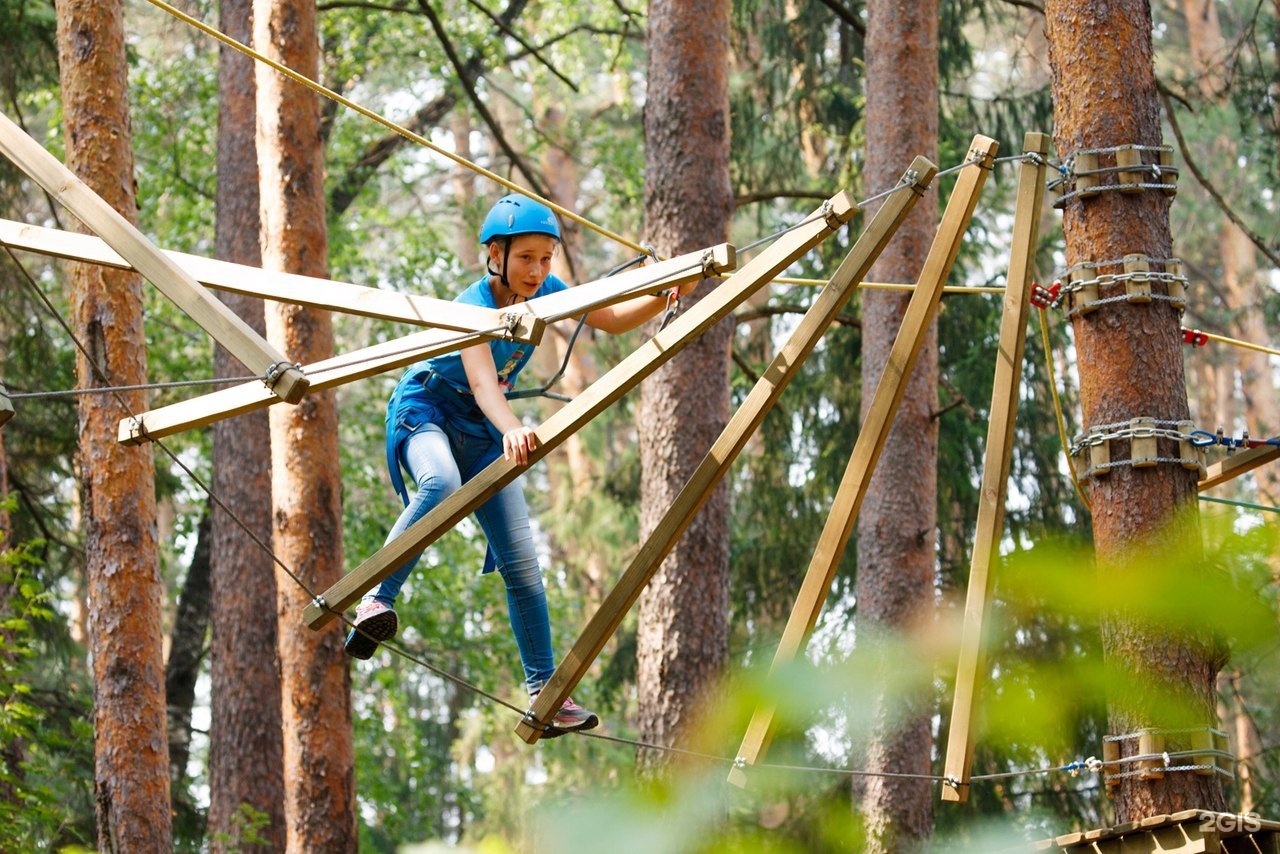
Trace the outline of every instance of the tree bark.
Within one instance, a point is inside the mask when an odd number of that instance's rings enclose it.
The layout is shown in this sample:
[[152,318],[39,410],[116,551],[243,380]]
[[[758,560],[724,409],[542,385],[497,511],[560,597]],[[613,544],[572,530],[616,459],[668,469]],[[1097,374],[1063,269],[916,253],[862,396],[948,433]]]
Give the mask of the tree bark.
[[[930,327],[894,422],[894,439],[884,447],[858,521],[856,604],[857,634],[871,639],[886,631],[909,632],[922,627],[933,617],[937,526],[937,395],[938,367],[936,321]],[[869,0],[867,36],[867,163],[863,178],[868,193],[893,186],[912,157],[920,154],[936,161],[938,126],[938,2],[900,4],[885,0]],[[927,780],[869,776],[861,797],[870,851],[895,851],[919,848],[932,829],[932,789]],[[867,770],[924,774],[930,773],[932,693],[896,699],[882,698],[868,743]],[[909,292],[873,291],[862,294],[862,416],[866,414],[909,302]],[[870,273],[876,281],[916,281],[937,228],[937,194],[932,188],[905,221]]]
[[[168,753],[162,648],[162,586],[158,567],[155,523],[154,465],[150,447],[126,447],[115,442],[118,420],[147,408],[145,392],[81,396],[79,404],[80,446],[89,592],[89,644],[95,683],[95,792],[98,846],[103,851],[169,851],[172,847]],[[68,166],[128,220],[137,222],[122,5],[118,0],[63,0],[55,7]],[[100,377],[82,354],[76,359],[80,387],[147,383],[141,281],[136,275],[90,265],[70,264],[73,322],[77,336],[107,376]]]
[[[277,576],[288,851],[356,851],[354,773],[349,677],[340,631],[310,632],[299,618],[311,595],[281,571]],[[261,64],[256,69],[257,134],[263,267],[327,278],[327,243],[318,97]],[[297,405],[270,408],[274,547],[281,561],[312,591],[325,590],[341,578],[343,559],[336,407],[333,391],[309,394]],[[319,57],[315,4],[297,0],[254,0],[254,45],[268,56],[314,79]],[[305,364],[328,358],[334,353],[330,313],[275,303],[267,313],[268,338],[293,361]]]
[[[729,177],[728,42],[731,4],[726,0],[652,0],[649,10],[649,78],[645,113],[646,161],[645,214],[648,234],[662,255],[675,255],[726,240],[733,206]],[[637,653],[640,735],[647,741],[670,743],[684,736],[727,659],[729,494],[722,482],[665,561],[640,601]],[[728,420],[729,403],[728,362],[732,323],[725,319],[643,384],[638,428],[641,459],[641,533],[647,538]],[[653,770],[662,766],[665,756],[642,755],[642,765]]]
[[[1153,67],[1150,7],[1139,0],[1048,0],[1046,11],[1058,156],[1065,158],[1080,150],[1128,144],[1159,145],[1162,139]],[[1174,422],[1188,417],[1178,312],[1166,301],[1146,304],[1112,303],[1074,319],[1084,425],[1088,428],[1144,416]],[[1221,664],[1216,650],[1191,638],[1192,627],[1152,626],[1123,613],[1122,603],[1109,603],[1113,609],[1104,615],[1103,647],[1116,691],[1108,698],[1111,734],[1128,735],[1147,727],[1211,726],[1215,721],[1215,678]],[[1091,480],[1092,525],[1100,579],[1131,577],[1154,565],[1169,567],[1160,583],[1176,587],[1177,572],[1203,571],[1194,473],[1175,463],[1143,468],[1121,466]],[[1158,259],[1170,257],[1169,198],[1157,190],[1128,194],[1113,191],[1067,201],[1063,212],[1068,263],[1102,262],[1137,252]],[[1225,809],[1219,778],[1182,772],[1148,780],[1136,776],[1122,777],[1114,799],[1117,822],[1189,808]],[[1128,440],[1111,441],[1111,460],[1128,458]],[[1176,444],[1161,439],[1160,456],[1178,457]],[[1187,747],[1185,736],[1169,736],[1165,750]],[[1123,283],[1102,288],[1102,299],[1124,292]],[[1137,753],[1137,740],[1122,742],[1122,757]]]
[[[267,412],[259,411],[213,424],[213,489],[226,505],[214,507],[212,519],[211,593],[212,597],[210,779],[209,834],[212,851],[280,851],[286,846],[280,672],[277,644],[276,583],[272,558],[259,544],[271,544],[270,432]],[[220,259],[256,266],[262,264],[259,243],[259,196],[256,147],[254,62],[225,46],[220,52],[216,215],[216,252]],[[252,0],[221,0],[220,19],[222,30],[243,43],[252,40]],[[259,333],[266,334],[263,301],[252,297],[227,293],[220,298]],[[250,846],[242,839],[248,809],[265,817],[261,846]],[[224,347],[215,348],[215,376],[243,375],[243,369]]]
[[165,674],[165,683],[170,751],[170,776],[175,792],[180,791],[185,781],[190,752],[191,725],[196,685],[205,651],[205,642],[210,620],[210,518],[205,513],[198,526],[197,539],[179,601],[170,638],[169,651]]

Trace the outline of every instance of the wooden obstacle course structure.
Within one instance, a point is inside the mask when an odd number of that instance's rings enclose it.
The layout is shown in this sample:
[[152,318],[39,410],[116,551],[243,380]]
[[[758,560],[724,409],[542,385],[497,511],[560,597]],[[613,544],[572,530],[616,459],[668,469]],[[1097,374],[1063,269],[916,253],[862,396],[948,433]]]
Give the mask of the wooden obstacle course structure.
[[[492,337],[505,336],[505,328],[537,331],[550,323],[645,294],[674,287],[735,266],[737,254],[729,243],[698,251],[536,299],[493,313],[499,325],[459,335],[451,330],[428,330],[318,362],[305,368],[317,392],[438,355],[463,348]],[[160,438],[274,404],[276,400],[263,394],[259,383],[249,382],[140,414],[120,421],[119,441],[129,444]]]
[[1043,133],[1026,133],[1022,151],[1038,157],[1023,159],[1019,172],[1010,260],[1007,275],[980,492],[979,512],[976,522],[944,773],[955,785],[942,787],[942,800],[963,801],[967,798],[973,747],[972,716],[983,669],[982,635],[994,582],[993,564],[997,562],[1002,534],[1024,352],[1035,244],[1039,230],[1044,191],[1044,160],[1052,140]]
[[915,160],[899,185],[911,190],[892,194],[864,230],[832,278],[822,290],[660,520],[537,697],[531,710],[516,728],[516,734],[530,744],[541,738],[553,717],[597,657],[674,546],[809,355],[937,172],[937,167],[922,158]]
[[[849,196],[843,192],[831,198],[809,218],[786,233],[679,316],[537,428],[538,447],[529,454],[528,465],[539,460],[632,388],[802,256],[854,216],[858,209]],[[321,595],[304,610],[304,619],[313,630],[324,627],[366,592],[520,475],[526,467],[500,457]]]
[[4,114],[0,111],[0,154],[4,155],[115,250],[159,290],[254,373],[264,378],[274,395],[289,403],[296,403],[305,395],[309,382],[300,369],[293,366],[262,337],[149,241],[127,220]]
[[[827,519],[778,646],[770,672],[775,673],[790,664],[803,649],[817,621],[857,517],[869,483],[888,435],[914,364],[941,299],[941,292],[955,259],[997,150],[996,141],[980,136],[975,138],[970,151],[970,164],[961,171],[869,407]],[[753,712],[728,780],[739,787],[746,786],[746,768],[759,762],[769,747],[774,724],[774,708],[760,707]]]

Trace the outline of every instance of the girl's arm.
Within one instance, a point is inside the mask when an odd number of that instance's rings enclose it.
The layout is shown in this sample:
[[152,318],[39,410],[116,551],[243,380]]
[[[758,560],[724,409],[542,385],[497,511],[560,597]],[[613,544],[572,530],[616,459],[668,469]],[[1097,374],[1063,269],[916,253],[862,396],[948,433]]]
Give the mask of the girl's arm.
[[[613,305],[594,310],[586,314],[586,323],[593,328],[614,334],[628,331],[657,316],[665,310],[667,303],[666,296],[646,295]],[[682,297],[692,292],[699,285],[696,281],[680,286],[680,293]]]
[[518,465],[527,465],[529,452],[537,447],[537,438],[533,428],[525,426],[512,410],[497,379],[497,373],[491,350],[487,343],[481,343],[461,350],[461,357],[471,390],[481,410],[488,419],[503,435],[503,454],[506,459],[514,460]]

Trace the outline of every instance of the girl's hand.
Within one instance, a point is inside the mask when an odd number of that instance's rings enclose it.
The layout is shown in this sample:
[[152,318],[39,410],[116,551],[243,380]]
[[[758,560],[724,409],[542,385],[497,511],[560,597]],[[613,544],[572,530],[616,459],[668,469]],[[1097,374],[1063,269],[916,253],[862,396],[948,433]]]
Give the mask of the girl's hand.
[[512,460],[519,466],[527,465],[529,453],[539,446],[535,430],[531,427],[521,426],[506,432],[503,436],[503,454],[505,459]]

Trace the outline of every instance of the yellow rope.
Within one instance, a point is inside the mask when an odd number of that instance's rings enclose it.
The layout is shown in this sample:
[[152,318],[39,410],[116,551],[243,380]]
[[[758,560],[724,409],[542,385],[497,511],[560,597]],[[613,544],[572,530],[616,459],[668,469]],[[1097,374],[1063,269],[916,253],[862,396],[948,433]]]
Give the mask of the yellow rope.
[[1211,333],[1204,332],[1200,330],[1193,330],[1199,334],[1204,335],[1206,339],[1276,356],[1280,356],[1280,349],[1271,348],[1261,345]]
[[312,91],[351,109],[414,142],[513,191],[545,204],[562,216],[586,228],[638,252],[647,253],[647,249],[643,246],[593,223],[579,215],[501,176],[440,147],[421,136],[280,63],[273,60],[161,0],[146,0],[151,4],[215,39],[225,45],[269,66]]
[[1053,402],[1062,449],[1067,461],[1072,483],[1079,498],[1087,511],[1091,512],[1091,505],[1080,484],[1070,450],[1063,410],[1057,387],[1055,360],[1049,334],[1048,324],[1045,318],[1045,312],[1042,308],[1038,313],[1047,370],[1047,376]]

